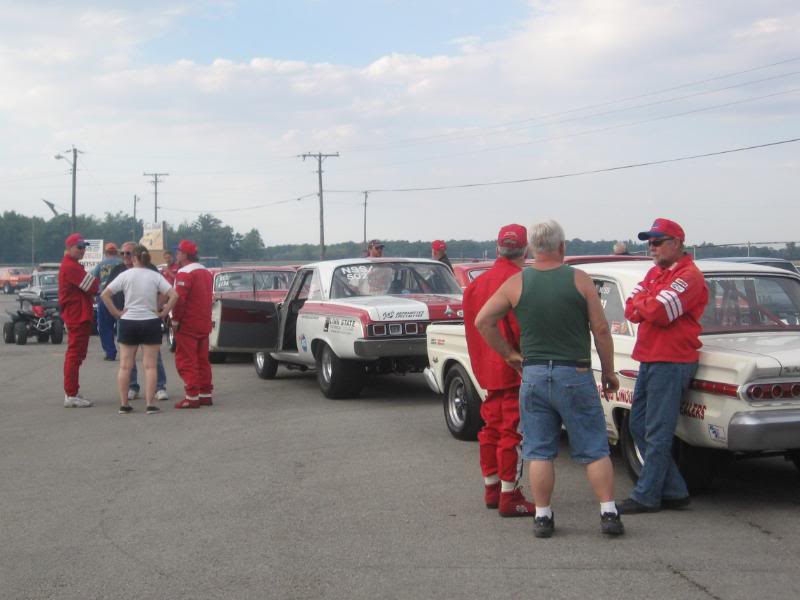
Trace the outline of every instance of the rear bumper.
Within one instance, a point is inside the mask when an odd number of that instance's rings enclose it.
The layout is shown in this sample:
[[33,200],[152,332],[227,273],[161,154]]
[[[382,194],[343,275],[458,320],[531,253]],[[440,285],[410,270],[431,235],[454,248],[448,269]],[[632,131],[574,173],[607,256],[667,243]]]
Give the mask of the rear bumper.
[[354,352],[358,357],[366,359],[376,359],[386,357],[412,357],[427,356],[427,341],[425,337],[420,338],[406,339],[385,339],[365,340],[363,339],[354,341]]
[[424,378],[427,384],[432,391],[437,394],[442,394],[443,392],[439,387],[437,380],[433,371],[430,367],[426,367],[423,372]]
[[728,449],[735,451],[769,451],[793,449],[800,448],[800,409],[782,409],[780,410],[760,411],[736,413],[730,420],[728,435]]

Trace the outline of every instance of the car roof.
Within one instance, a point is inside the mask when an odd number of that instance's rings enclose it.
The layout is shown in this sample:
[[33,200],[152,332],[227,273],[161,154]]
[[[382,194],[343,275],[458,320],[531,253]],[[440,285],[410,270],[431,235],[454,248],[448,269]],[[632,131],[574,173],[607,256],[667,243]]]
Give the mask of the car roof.
[[[654,264],[650,262],[638,261],[618,261],[614,262],[588,263],[576,267],[590,274],[599,275],[618,276],[624,278],[635,277],[643,277]],[[778,274],[789,276],[794,276],[791,272],[785,270],[767,266],[752,264],[710,260],[699,260],[694,263],[704,273],[760,273],[773,275]]]
[[720,257],[697,259],[705,261],[712,260],[727,262],[739,262],[744,263],[767,262],[792,262],[787,259],[776,257],[752,257],[734,256],[732,257]]
[[255,265],[251,266],[246,266],[214,267],[208,269],[214,273],[227,272],[252,271],[274,271],[295,272],[296,268],[289,266],[270,266],[260,265],[258,266]]

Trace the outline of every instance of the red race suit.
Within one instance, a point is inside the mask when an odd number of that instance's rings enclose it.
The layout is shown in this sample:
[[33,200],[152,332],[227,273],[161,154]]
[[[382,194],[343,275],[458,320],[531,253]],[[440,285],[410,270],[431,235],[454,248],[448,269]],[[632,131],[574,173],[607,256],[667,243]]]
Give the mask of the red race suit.
[[[475,318],[483,306],[507,279],[521,271],[520,267],[504,257],[498,257],[491,269],[478,277],[465,289],[463,303],[466,338],[472,369],[480,386],[487,390],[488,394],[481,407],[481,415],[485,424],[478,435],[481,469],[485,478],[496,474],[502,481],[517,482],[521,474],[522,464],[520,449],[521,436],[518,430],[519,418],[519,395],[520,377],[486,342],[475,327]],[[519,349],[520,330],[513,312],[509,312],[498,324],[501,334],[514,348]]]
[[99,280],[88,273],[80,263],[69,255],[65,255],[60,266],[58,278],[61,317],[67,327],[68,339],[64,365],[64,390],[66,395],[73,397],[79,393],[79,369],[87,354],[93,319],[93,300],[99,289]]
[[170,285],[174,286],[178,270],[180,268],[177,263],[169,263],[162,269],[161,273],[170,284]]
[[211,314],[212,302],[212,275],[202,264],[193,262],[179,269],[175,281],[175,289],[179,298],[172,311],[172,321],[176,326],[175,338],[176,342],[175,363],[180,376],[184,382],[186,399],[197,400],[200,395],[210,397],[213,388],[211,367],[209,360],[209,346],[208,337],[212,328]]
[[686,254],[670,268],[655,266],[648,271],[644,280],[637,285],[626,302],[625,317],[632,322],[639,324],[637,338],[632,357],[639,362],[665,362],[688,363],[697,362],[699,358],[699,349],[702,345],[698,337],[701,331],[700,319],[708,302],[708,292],[704,277],[690,255]]

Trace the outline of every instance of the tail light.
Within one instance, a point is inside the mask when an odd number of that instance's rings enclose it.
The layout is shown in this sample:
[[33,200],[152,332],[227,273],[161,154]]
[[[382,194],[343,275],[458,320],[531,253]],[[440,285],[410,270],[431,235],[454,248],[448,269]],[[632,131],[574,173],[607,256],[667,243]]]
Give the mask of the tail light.
[[699,391],[707,393],[732,397],[738,397],[739,386],[733,384],[729,384],[705,380],[694,379],[690,384],[690,388]]
[[375,323],[368,325],[366,330],[369,337],[394,337],[417,336],[424,335],[428,322],[412,322]]
[[784,383],[761,383],[749,385],[746,390],[746,394],[750,400],[767,401],[777,399],[791,399],[796,400],[800,399],[800,382],[788,382]]

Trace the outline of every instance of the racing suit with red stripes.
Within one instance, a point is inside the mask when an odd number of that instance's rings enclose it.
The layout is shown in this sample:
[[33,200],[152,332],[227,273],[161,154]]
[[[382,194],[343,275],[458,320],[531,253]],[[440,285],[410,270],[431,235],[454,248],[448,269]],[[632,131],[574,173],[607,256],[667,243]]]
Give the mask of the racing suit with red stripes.
[[[485,478],[496,474],[502,481],[517,482],[521,474],[522,461],[519,447],[521,436],[518,430],[519,418],[519,397],[520,375],[506,363],[504,359],[488,345],[475,326],[475,319],[479,311],[488,300],[508,278],[522,270],[508,258],[498,257],[491,269],[474,280],[465,290],[463,300],[466,340],[473,372],[480,386],[487,390],[487,396],[481,407],[481,415],[485,424],[478,435],[481,469]],[[497,324],[502,336],[515,348],[519,348],[519,326],[512,311]]]
[[630,430],[636,445],[645,457],[640,476],[630,496],[634,501],[651,508],[658,508],[664,500],[677,500],[688,497],[688,488],[672,457],[672,445],[682,399],[696,371],[701,344],[699,337],[701,330],[700,320],[708,300],[708,292],[703,275],[688,254],[669,268],[653,267],[635,288],[626,303],[625,317],[631,321],[639,324],[637,338],[632,357],[641,363],[635,386],[629,420]]
[[79,369],[87,354],[93,319],[93,299],[99,290],[99,280],[88,273],[80,263],[69,255],[65,255],[61,263],[58,276],[59,290],[59,302],[62,320],[66,326],[68,334],[64,366],[64,391],[67,396],[77,396],[79,389]]
[[186,265],[178,270],[175,281],[175,289],[179,298],[172,311],[172,322],[176,329],[175,336],[176,346],[175,357],[176,367],[184,383],[186,399],[197,400],[200,395],[210,397],[213,388],[211,367],[209,360],[209,344],[208,337],[212,328],[211,314],[212,298],[212,275],[202,264],[194,262]]

